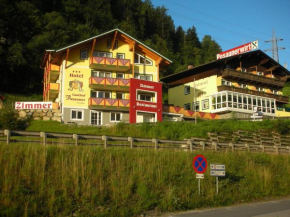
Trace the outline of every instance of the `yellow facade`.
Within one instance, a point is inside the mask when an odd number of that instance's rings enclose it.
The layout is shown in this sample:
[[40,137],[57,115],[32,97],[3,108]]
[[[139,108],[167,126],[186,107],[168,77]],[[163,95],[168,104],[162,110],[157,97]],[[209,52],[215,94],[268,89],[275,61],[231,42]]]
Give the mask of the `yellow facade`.
[[[199,102],[199,111],[205,112],[209,112],[211,111],[209,99],[209,96],[217,92],[217,86],[222,83],[221,82],[221,78],[215,75],[209,77],[195,81],[190,82],[183,85],[180,85],[169,89],[168,94],[169,104],[174,104],[175,106],[184,107],[184,105],[190,103],[190,110],[194,110],[192,103],[193,102]],[[188,94],[185,93],[185,86],[189,86],[190,88],[190,93]],[[195,90],[195,96],[194,93],[194,87],[196,87]],[[207,105],[208,102],[208,107]]]
[[[52,101],[58,104],[57,106],[61,108],[75,108],[82,112],[89,110],[91,105],[101,105],[105,103],[93,101],[93,104],[91,98],[101,98],[107,102],[113,107],[117,104],[124,104],[128,113],[128,101],[130,98],[130,79],[133,78],[148,80],[155,82],[159,82],[159,68],[169,65],[171,61],[164,57],[128,35],[120,30],[116,29],[90,39],[69,46],[59,50],[47,51],[42,62],[42,66],[44,69],[44,87],[43,94],[44,101]],[[105,109],[105,105],[93,108]],[[111,99],[118,99],[118,103],[112,101]],[[59,90],[54,90],[56,86]],[[54,88],[52,93],[50,88]],[[80,116],[84,116],[83,112]],[[153,96],[152,100],[155,100]],[[118,110],[118,108],[113,109]]]

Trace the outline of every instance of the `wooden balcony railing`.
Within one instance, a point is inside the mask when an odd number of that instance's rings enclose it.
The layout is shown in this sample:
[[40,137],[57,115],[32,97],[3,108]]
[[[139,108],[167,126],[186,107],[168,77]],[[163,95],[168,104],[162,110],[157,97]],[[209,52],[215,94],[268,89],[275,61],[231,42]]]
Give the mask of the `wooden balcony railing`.
[[112,78],[94,77],[90,77],[89,80],[89,87],[92,89],[129,89],[130,85],[130,79],[124,79]]
[[130,59],[123,59],[104,57],[92,57],[91,60],[90,67],[95,69],[102,70],[112,70],[121,71],[125,71],[129,70],[131,65],[130,63]]
[[271,94],[271,93],[262,92],[248,89],[240,88],[231,86],[227,86],[223,85],[224,86],[218,86],[218,92],[223,91],[231,91],[241,93],[253,95],[264,97],[277,99],[275,100],[278,102],[285,103],[289,103],[289,97],[287,96]]
[[120,109],[124,109],[128,110],[130,105],[130,101],[126,99],[120,99],[102,98],[89,98],[89,108],[96,108],[103,107],[101,108]]
[[59,83],[49,83],[46,88],[43,95],[45,101],[52,101],[58,96],[59,92]]
[[44,78],[47,80],[49,81],[47,82],[53,82],[53,81],[55,82],[59,76],[60,72],[60,66],[52,64],[49,64],[49,65],[46,69]]
[[250,83],[261,86],[267,86],[278,87],[280,88],[284,86],[284,81],[279,80],[275,78],[272,78],[261,76],[246,72],[240,72],[235,70],[229,69],[224,69],[222,73],[222,78],[229,80],[233,79],[239,83],[240,82]]

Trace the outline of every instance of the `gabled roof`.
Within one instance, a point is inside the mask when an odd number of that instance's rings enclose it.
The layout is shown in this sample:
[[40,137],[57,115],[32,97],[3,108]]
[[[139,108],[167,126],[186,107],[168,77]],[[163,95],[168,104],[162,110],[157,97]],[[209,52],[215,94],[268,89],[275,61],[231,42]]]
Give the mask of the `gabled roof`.
[[262,51],[260,50],[254,50],[256,51],[252,51],[245,53],[221,59],[205,64],[177,73],[167,76],[166,76],[161,79],[160,80],[165,83],[170,83],[179,80],[181,80],[190,76],[196,75],[212,69],[218,69],[226,64],[236,60],[242,61],[247,59],[248,58],[259,58],[260,64],[268,68],[272,68],[274,73],[275,72],[280,74],[283,76],[289,76],[290,74],[289,70],[288,70],[281,65]]
[[143,52],[147,52],[156,59],[161,57],[162,61],[165,65],[169,65],[172,61],[162,55],[149,47],[143,43],[134,38],[121,30],[116,28],[107,32],[100,34],[84,40],[67,46],[59,49],[53,49],[45,50],[44,57],[43,55],[41,66],[43,67],[47,57],[49,53],[53,55],[54,58],[58,58],[58,56],[62,56],[66,51],[68,49],[72,49],[80,47],[92,43],[94,39],[100,39],[115,34],[117,31],[119,39],[123,40],[128,43],[135,43],[136,49],[138,51]]

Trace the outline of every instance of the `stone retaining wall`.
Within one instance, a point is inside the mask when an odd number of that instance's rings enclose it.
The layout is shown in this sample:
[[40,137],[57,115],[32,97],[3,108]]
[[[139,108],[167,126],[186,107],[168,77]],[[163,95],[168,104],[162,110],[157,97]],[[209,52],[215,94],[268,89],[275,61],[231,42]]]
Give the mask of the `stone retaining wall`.
[[62,115],[61,110],[55,109],[51,110],[43,109],[29,109],[27,110],[19,110],[19,115],[21,118],[30,117],[32,116],[34,120],[42,120],[46,121],[51,120],[61,122],[61,117]]

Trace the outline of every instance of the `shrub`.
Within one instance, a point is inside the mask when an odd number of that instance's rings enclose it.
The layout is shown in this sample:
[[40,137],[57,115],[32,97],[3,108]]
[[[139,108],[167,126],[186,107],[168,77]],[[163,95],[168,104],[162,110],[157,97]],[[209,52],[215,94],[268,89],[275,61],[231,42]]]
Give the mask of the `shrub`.
[[279,121],[275,122],[274,127],[275,131],[281,134],[281,135],[285,135],[289,134],[290,130],[289,121],[287,120],[277,120]]
[[19,114],[15,110],[7,109],[0,109],[0,129],[20,130],[23,130],[27,128],[30,121],[30,119],[24,118],[19,118]]

